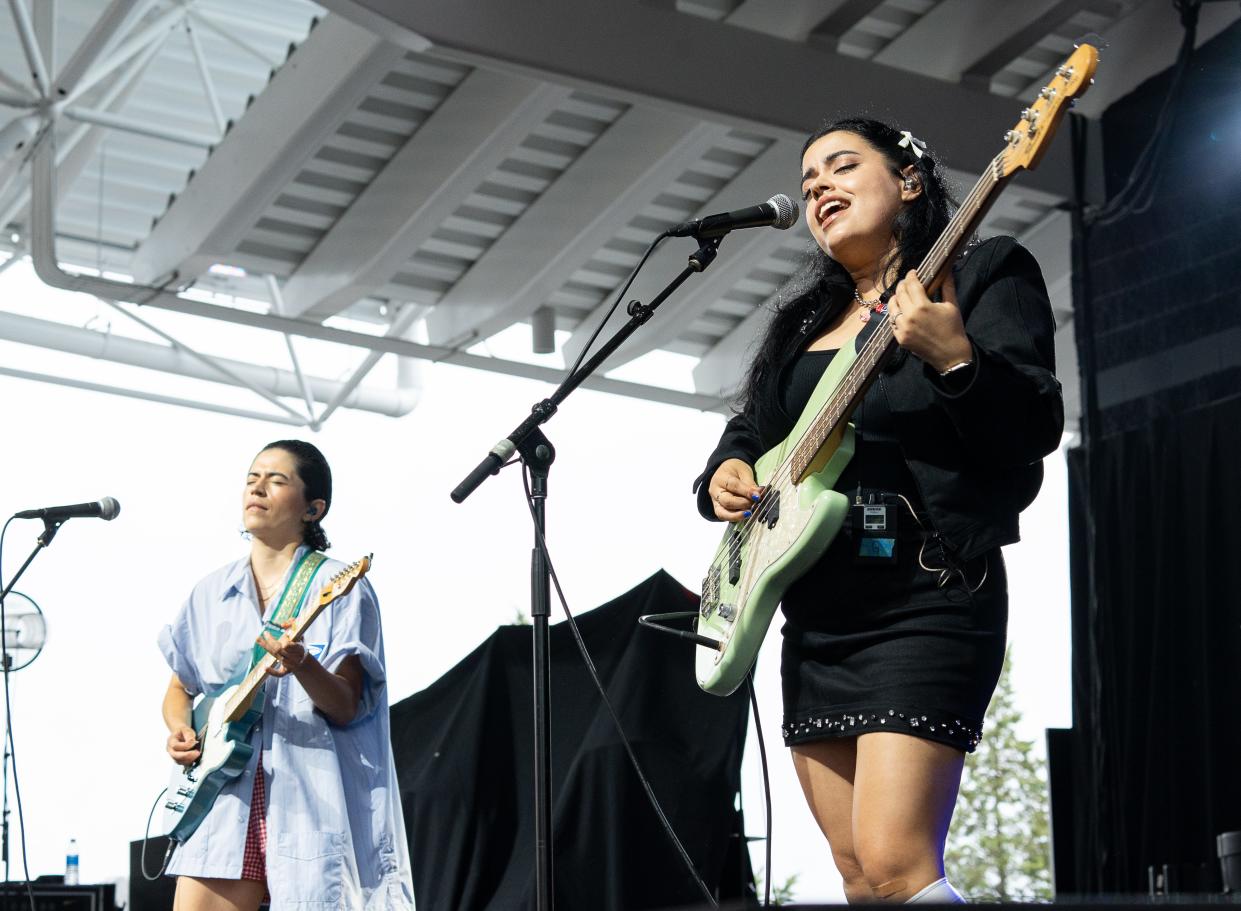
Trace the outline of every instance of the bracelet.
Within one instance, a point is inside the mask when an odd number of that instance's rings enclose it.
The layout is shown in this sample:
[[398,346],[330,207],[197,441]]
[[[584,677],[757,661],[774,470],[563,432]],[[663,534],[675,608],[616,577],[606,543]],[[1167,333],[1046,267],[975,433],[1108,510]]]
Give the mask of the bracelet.
[[953,365],[938,373],[940,377],[947,377],[956,372],[973,366],[975,364],[972,358]]

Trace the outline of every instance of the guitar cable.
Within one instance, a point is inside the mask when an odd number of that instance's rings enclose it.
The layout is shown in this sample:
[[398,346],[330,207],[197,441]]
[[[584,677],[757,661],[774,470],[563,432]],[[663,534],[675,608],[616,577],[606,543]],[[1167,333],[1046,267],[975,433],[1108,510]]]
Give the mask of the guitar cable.
[[565,598],[551,559],[542,530],[537,520],[527,465],[523,464],[522,478],[528,506],[536,533],[539,549],[546,563],[549,574],[573,636],[591,678],[620,738],[625,750],[652,807],[685,866],[707,902],[713,908],[719,909],[718,903],[700,876],[686,850],[663,811],[649,781],[643,772],[619,718],[611,703]]
[[[28,866],[24,817],[18,777],[15,742],[13,736],[9,684],[9,661],[3,660],[7,655],[7,651],[0,647],[0,662],[3,666],[3,679],[6,719],[5,734],[8,751],[12,764],[14,789],[17,803],[19,831],[25,884],[31,911],[37,911]],[[8,518],[0,532],[0,591],[4,590],[2,566],[3,544],[9,525],[16,516]],[[0,599],[0,644],[7,639],[5,632],[5,601]],[[7,859],[4,879],[8,880]],[[7,800],[7,790],[4,798]]]
[[154,882],[160,879],[166,871],[169,861],[177,843],[170,838],[160,869],[153,875],[147,872],[145,860],[147,844],[150,838],[150,826],[156,809],[168,790],[166,786],[157,797],[151,808],[144,833],[140,857],[140,871],[144,879],[150,882]]

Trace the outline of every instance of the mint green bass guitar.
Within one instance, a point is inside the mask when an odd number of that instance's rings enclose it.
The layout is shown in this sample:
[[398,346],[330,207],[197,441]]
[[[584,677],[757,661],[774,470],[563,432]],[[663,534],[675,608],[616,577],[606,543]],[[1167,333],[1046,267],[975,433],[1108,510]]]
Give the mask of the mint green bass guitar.
[[[729,526],[704,578],[696,632],[713,645],[697,644],[694,670],[701,689],[723,697],[735,691],[748,676],[779,603],[792,584],[822,556],[842,526],[849,508],[848,497],[832,489],[854,452],[854,429],[848,419],[897,347],[890,322],[884,318],[859,352],[844,347],[832,360],[789,436],[757,460],[754,474],[764,493],[749,518]],[[948,267],[968,241],[1001,188],[1019,168],[1034,168],[1072,99],[1084,93],[1091,83],[1098,61],[1098,49],[1082,43],[1060,68],[1005,138],[1005,147],[992,161],[916,271],[921,282],[932,294],[940,287]]]

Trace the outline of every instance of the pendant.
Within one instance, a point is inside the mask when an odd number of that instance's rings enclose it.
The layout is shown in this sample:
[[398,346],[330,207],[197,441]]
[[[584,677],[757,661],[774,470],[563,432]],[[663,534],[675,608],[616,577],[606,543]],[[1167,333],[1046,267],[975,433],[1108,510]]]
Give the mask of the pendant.
[[858,318],[861,322],[865,323],[869,321],[871,317],[871,311],[868,309],[862,309],[858,314]]

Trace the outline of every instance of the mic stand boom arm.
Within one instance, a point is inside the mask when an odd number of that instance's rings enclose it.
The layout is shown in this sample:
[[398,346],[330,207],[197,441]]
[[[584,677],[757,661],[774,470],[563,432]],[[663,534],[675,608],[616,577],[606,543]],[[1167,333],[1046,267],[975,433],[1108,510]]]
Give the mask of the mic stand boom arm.
[[507,459],[520,449],[524,440],[536,428],[551,418],[563,400],[598,368],[624,341],[653,316],[657,308],[693,274],[704,271],[714,259],[722,236],[701,240],[699,249],[689,257],[689,265],[648,305],[632,300],[626,309],[631,319],[615,333],[590,359],[564,380],[552,395],[534,405],[529,416],[493,448],[491,452],[462,481],[450,494],[454,502],[461,503],[490,475],[496,475]]
[[531,607],[534,723],[533,764],[535,779],[535,911],[551,911],[553,891],[553,851],[550,724],[550,658],[549,653],[550,573],[538,538],[545,535],[545,512],[548,472],[555,455],[553,446],[539,428],[556,412],[560,403],[607,359],[619,346],[654,314],[655,310],[693,274],[705,270],[714,259],[722,237],[696,238],[701,246],[689,258],[687,267],[647,305],[632,300],[627,308],[630,319],[585,363],[565,379],[551,396],[533,405],[530,415],[506,438],[452,491],[451,498],[459,504],[490,475],[497,474],[513,453],[518,451],[532,474],[531,500],[536,527],[531,572]]

